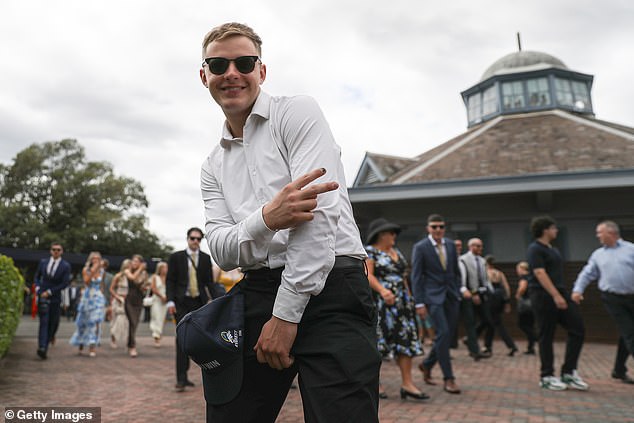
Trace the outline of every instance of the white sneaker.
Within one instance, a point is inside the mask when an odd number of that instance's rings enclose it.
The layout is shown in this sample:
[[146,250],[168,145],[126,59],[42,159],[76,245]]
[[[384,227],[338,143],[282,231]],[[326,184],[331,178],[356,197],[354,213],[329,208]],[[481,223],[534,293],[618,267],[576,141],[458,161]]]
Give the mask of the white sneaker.
[[589,389],[589,385],[579,376],[577,371],[573,370],[572,374],[563,374],[561,380],[565,384],[570,388],[584,391]]
[[555,391],[559,391],[566,390],[568,386],[564,383],[558,378],[554,376],[547,376],[541,378],[540,385],[541,388],[550,390]]

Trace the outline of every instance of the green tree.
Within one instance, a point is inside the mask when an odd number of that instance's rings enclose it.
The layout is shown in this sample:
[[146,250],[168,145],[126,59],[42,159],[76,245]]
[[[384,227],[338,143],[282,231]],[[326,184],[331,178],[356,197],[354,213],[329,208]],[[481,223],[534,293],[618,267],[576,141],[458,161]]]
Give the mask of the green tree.
[[105,254],[126,255],[137,253],[147,256],[164,257],[172,248],[162,244],[157,236],[148,230],[145,214],[148,204],[142,184],[133,179],[115,175],[111,163],[86,161],[84,148],[74,139],[65,139],[60,141],[32,145],[17,154],[10,166],[0,165],[0,246],[38,249],[47,248],[52,241],[60,241],[68,252],[86,252],[97,250]]
[[12,259],[4,255],[0,255],[0,359],[6,354],[10,346],[19,322],[23,307],[24,290],[24,280],[18,269],[15,267]]

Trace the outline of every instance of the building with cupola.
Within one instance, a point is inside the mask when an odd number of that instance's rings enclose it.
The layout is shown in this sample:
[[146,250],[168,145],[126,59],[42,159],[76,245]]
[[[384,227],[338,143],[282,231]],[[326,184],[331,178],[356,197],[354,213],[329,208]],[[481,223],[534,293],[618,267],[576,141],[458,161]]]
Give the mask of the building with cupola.
[[[461,93],[467,116],[466,132],[414,157],[397,157],[379,152],[367,152],[349,192],[356,219],[363,233],[372,219],[382,217],[400,224],[403,229],[398,240],[399,246],[408,258],[412,245],[426,235],[425,220],[430,213],[441,213],[448,223],[447,236],[465,242],[473,236],[484,240],[485,254],[493,254],[512,285],[515,281],[514,264],[525,259],[526,246],[532,241],[528,223],[533,216],[547,214],[557,219],[560,230],[556,243],[566,262],[566,277],[569,287],[591,252],[599,246],[595,236],[596,223],[609,218],[620,224],[623,238],[634,241],[634,128],[598,118],[592,99],[593,76],[567,67],[562,60],[545,53],[530,51],[519,51],[502,57],[485,70],[478,82]],[[609,338],[617,332],[604,330],[614,327],[602,308],[597,292],[588,291],[584,313],[592,315],[586,321],[589,336]]]

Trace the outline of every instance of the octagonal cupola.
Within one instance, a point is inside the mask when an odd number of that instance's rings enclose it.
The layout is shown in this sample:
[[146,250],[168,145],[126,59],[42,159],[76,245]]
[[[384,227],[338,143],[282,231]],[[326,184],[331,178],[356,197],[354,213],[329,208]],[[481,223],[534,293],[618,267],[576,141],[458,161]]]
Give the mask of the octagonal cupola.
[[479,82],[461,93],[467,112],[469,128],[500,115],[520,113],[527,113],[551,109],[561,109],[585,115],[594,115],[590,93],[594,76],[570,70],[561,60],[549,54],[535,51],[525,51],[521,50],[502,57],[487,68]]

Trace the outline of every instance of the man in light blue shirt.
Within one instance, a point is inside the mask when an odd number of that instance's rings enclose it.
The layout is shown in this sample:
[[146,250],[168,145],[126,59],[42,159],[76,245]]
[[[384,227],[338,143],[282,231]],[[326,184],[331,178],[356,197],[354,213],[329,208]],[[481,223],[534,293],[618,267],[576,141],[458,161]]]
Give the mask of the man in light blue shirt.
[[627,375],[627,369],[625,365],[628,355],[634,356],[634,244],[620,238],[619,226],[614,221],[603,221],[596,227],[596,235],[602,246],[593,252],[587,263],[578,276],[573,287],[572,300],[579,304],[583,299],[583,292],[592,281],[598,280],[598,286],[601,293],[601,298],[605,305],[608,312],[614,319],[621,335],[612,377],[621,380],[625,383],[634,384],[634,380]]

